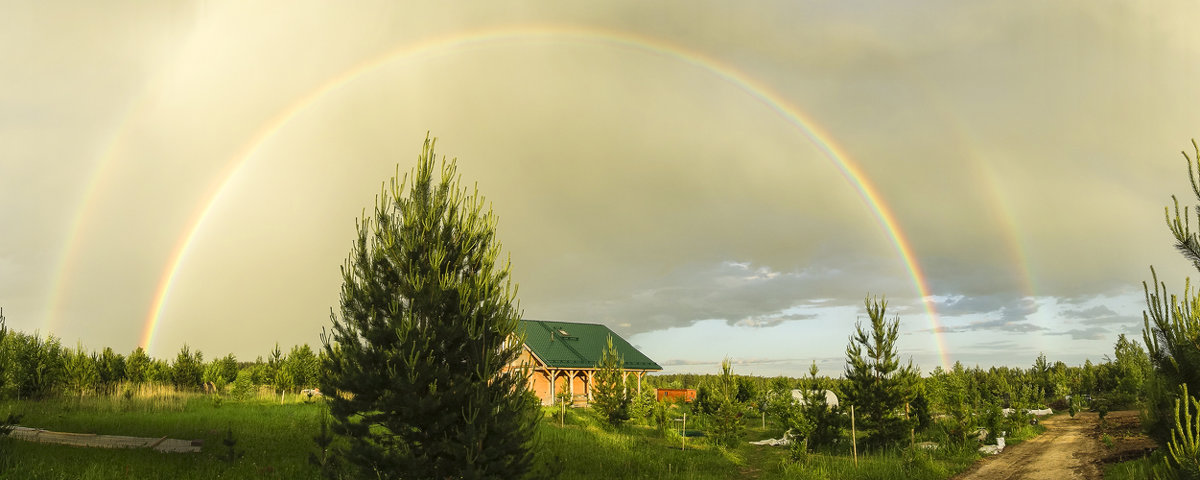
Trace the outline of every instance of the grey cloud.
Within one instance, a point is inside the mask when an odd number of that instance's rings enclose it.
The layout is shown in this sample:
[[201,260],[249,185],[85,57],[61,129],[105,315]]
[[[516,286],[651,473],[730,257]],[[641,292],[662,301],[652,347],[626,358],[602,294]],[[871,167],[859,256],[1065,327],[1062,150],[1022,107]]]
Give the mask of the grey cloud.
[[1112,309],[1104,305],[1098,305],[1085,309],[1080,309],[1066,310],[1062,313],[1069,318],[1080,319],[1102,318],[1114,316],[1117,314]]
[[1142,324],[1142,318],[1131,315],[1120,315],[1107,306],[1099,305],[1085,309],[1081,309],[1067,310],[1063,311],[1063,315],[1083,325],[1097,326],[1108,325],[1123,325],[1127,327],[1132,325],[1136,325],[1140,328]]
[[970,348],[985,350],[1003,350],[1015,348],[1020,346],[1017,342],[1010,340],[993,340],[989,341],[985,341],[973,343]]
[[[937,311],[942,317],[942,323],[953,323],[949,325],[942,325],[935,329],[918,330],[919,332],[956,333],[974,331],[999,331],[1025,333],[1045,330],[1045,328],[1026,322],[1028,316],[1038,311],[1037,302],[1030,298],[1005,298],[998,295],[968,296],[959,294],[937,303]],[[992,318],[986,320],[972,321],[960,324],[954,317],[966,315],[984,315]]]
[[[690,268],[676,272],[663,279],[661,285],[632,293],[629,297],[592,302],[588,311],[591,316],[606,320],[624,319],[631,324],[629,331],[633,333],[687,325],[698,320],[721,319],[730,324],[756,327],[776,325],[782,322],[808,320],[817,317],[812,313],[785,312],[788,308],[815,305],[805,299],[822,283],[837,282],[841,272],[826,270],[810,270],[791,272],[778,272],[766,267],[730,262],[722,262],[715,265]],[[831,305],[827,298],[815,304],[825,309]]]
[[1046,335],[1064,335],[1069,336],[1075,340],[1100,340],[1108,338],[1111,334],[1108,329],[1100,326],[1092,326],[1087,328],[1075,329],[1059,332],[1047,332]]
[[994,319],[974,322],[972,322],[960,327],[960,331],[996,331],[1020,333],[1026,333],[1044,331],[1048,328],[1024,322],[1023,319],[1017,320],[1009,319],[1002,317]]

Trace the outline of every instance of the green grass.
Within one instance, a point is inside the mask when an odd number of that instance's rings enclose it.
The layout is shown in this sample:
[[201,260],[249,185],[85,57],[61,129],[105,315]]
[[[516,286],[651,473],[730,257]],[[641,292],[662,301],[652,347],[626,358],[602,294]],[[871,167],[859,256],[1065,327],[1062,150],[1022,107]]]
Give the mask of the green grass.
[[[0,404],[0,412],[12,411],[23,414],[21,425],[66,432],[204,440],[202,453],[161,453],[146,449],[100,449],[41,444],[5,439],[5,458],[0,461],[0,478],[277,478],[317,478],[316,472],[307,462],[308,453],[316,450],[311,438],[317,431],[320,411],[316,404],[290,403],[282,406],[275,402],[216,403],[209,397],[191,395],[176,403],[155,405],[137,400],[110,402],[93,398]],[[222,443],[230,427],[237,442],[235,449],[245,451],[244,457],[230,465],[217,458],[228,450]]]
[[[145,449],[115,450],[38,444],[8,439],[1,440],[0,478],[39,479],[75,478],[90,479],[121,478],[319,478],[317,470],[307,462],[309,454],[317,449],[311,438],[318,432],[320,406],[289,396],[284,406],[267,392],[257,398],[243,402],[191,394],[160,392],[125,396],[72,398],[40,401],[0,402],[0,415],[12,411],[25,414],[21,424],[59,431],[205,440],[203,450],[199,454],[161,453]],[[811,454],[801,462],[790,461],[785,447],[752,446],[744,442],[734,449],[720,449],[703,437],[688,437],[686,450],[681,448],[682,438],[675,434],[664,435],[648,426],[606,427],[589,409],[570,409],[561,428],[557,409],[548,409],[538,432],[536,459],[540,470],[557,479],[593,479],[602,473],[611,478],[672,478],[705,479],[748,478],[781,479],[944,479],[966,468],[980,457],[972,447],[926,451],[897,450],[860,454],[857,468],[849,454],[849,445],[839,446],[846,452]],[[746,419],[746,440],[780,437],[783,428],[769,420],[764,428],[756,417]],[[219,459],[227,450],[222,441],[230,427],[245,457],[229,464]],[[688,428],[704,429],[689,418]]]
[[1162,459],[1160,455],[1156,454],[1144,458],[1111,464],[1105,466],[1103,479],[1108,480],[1144,480],[1153,478],[1153,467],[1161,463]]
[[1022,425],[1018,427],[1006,437],[1006,448],[1020,444],[1027,440],[1035,437],[1045,432],[1046,428],[1045,426],[1040,424],[1036,425]]
[[[618,429],[606,428],[587,410],[572,410],[567,413],[565,427],[560,428],[557,413],[541,430],[543,445],[542,458],[551,458],[566,466],[559,476],[565,479],[595,478],[598,471],[615,478],[676,478],[703,479],[750,478],[775,479],[944,479],[964,470],[980,458],[973,446],[925,451],[899,449],[860,455],[857,467],[846,446],[836,454],[816,453],[799,462],[788,460],[788,449],[781,447],[754,446],[744,442],[735,449],[726,450],[715,447],[702,437],[688,437],[688,451],[681,450],[681,440],[676,434],[663,438],[651,427],[629,426]],[[784,429],[769,421],[764,429],[756,418],[746,422],[746,439],[780,438]],[[1044,430],[1031,428],[1028,433],[1034,434]]]

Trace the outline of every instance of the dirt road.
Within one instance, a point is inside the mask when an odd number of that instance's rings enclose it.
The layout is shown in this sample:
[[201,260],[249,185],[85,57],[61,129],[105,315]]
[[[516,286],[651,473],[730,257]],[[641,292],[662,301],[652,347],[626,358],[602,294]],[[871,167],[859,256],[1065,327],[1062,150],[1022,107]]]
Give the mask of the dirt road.
[[[1074,418],[1064,415],[1045,419],[1042,423],[1047,429],[1042,435],[1006,449],[1000,454],[982,460],[966,472],[956,477],[955,480],[1102,480],[1103,463],[1120,459],[1139,457],[1153,443],[1138,433],[1138,413],[1134,411],[1109,412],[1105,427],[1101,429],[1097,414],[1090,412],[1080,413]],[[1104,446],[1099,439],[1105,433],[1113,439],[1113,447]]]

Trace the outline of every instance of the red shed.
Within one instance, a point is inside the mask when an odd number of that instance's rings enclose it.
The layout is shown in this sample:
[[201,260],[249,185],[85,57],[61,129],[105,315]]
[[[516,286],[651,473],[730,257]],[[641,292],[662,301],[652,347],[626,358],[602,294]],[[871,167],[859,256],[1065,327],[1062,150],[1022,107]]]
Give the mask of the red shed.
[[690,403],[694,401],[697,393],[695,389],[680,389],[658,388],[656,392],[658,402],[669,401],[674,401],[686,403]]

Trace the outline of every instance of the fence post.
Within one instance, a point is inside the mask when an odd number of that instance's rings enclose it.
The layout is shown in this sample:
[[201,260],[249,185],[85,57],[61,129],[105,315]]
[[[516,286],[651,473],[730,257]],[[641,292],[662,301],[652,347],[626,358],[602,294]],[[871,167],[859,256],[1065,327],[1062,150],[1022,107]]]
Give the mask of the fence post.
[[855,421],[854,406],[851,404],[850,409],[852,429],[852,447],[855,469],[858,465],[857,457],[856,438]]
[[686,432],[686,419],[687,415],[686,410],[683,415],[683,428],[681,433],[682,441],[682,450],[686,450],[686,441],[687,437]]

